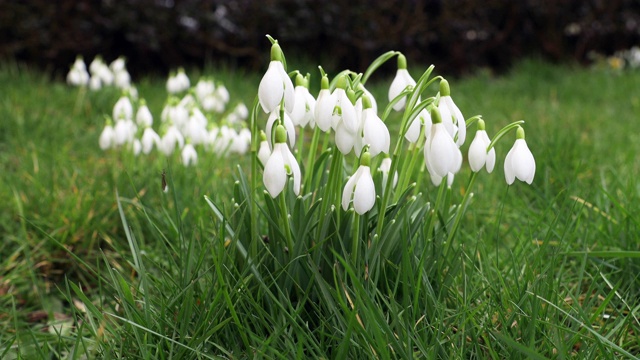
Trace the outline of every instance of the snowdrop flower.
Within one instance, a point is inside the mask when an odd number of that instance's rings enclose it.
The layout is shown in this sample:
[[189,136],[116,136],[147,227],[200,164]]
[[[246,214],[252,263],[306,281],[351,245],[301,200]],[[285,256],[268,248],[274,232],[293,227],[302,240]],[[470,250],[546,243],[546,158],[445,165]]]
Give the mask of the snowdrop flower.
[[359,90],[363,91],[363,95],[364,95],[368,96],[371,102],[371,108],[377,113],[378,108],[377,107],[377,103],[374,96],[360,83],[358,87]]
[[144,130],[141,140],[141,151],[145,154],[149,154],[154,146],[159,147],[161,143],[161,140],[158,134],[149,126]]
[[99,146],[103,151],[108,149],[114,147],[115,143],[115,131],[112,124],[112,120],[108,117],[104,128],[99,138]]
[[375,187],[369,166],[370,164],[370,154],[365,150],[360,159],[360,165],[356,172],[347,182],[344,188],[342,198],[342,206],[345,211],[349,208],[349,202],[353,202],[354,211],[361,215],[372,209],[376,198]]
[[333,92],[335,99],[335,106],[333,110],[332,123],[332,127],[336,130],[339,124],[343,123],[346,130],[353,134],[355,134],[359,128],[360,122],[354,105],[352,100],[355,100],[355,92],[351,89],[347,89],[347,79],[345,74],[338,79],[336,84],[336,88]]
[[[390,157],[385,157],[381,162],[381,163],[378,169],[382,174],[382,185],[383,191],[386,186],[388,179],[389,172],[391,167],[391,162],[392,162]],[[394,173],[392,188],[395,188],[397,184],[398,178],[398,174],[397,169]]]
[[102,85],[101,79],[97,76],[92,76],[89,81],[89,88],[94,91],[101,89]]
[[367,95],[362,96],[363,102],[363,106],[361,126],[361,131],[358,132],[363,135],[357,138],[362,145],[356,147],[356,152],[359,153],[363,145],[369,145],[369,154],[373,157],[380,153],[380,152],[389,153],[390,141],[390,133],[385,123],[380,118],[372,107],[371,101]]
[[458,172],[462,163],[462,156],[459,149],[447,131],[442,121],[440,113],[436,107],[431,109],[431,117],[433,124],[429,136],[426,140],[424,151],[425,161],[429,172],[432,177],[436,177],[443,178],[450,173],[454,174]]
[[230,152],[242,155],[246,154],[249,148],[251,141],[251,133],[249,129],[243,128],[236,134],[231,144]]
[[270,195],[274,198],[280,194],[287,184],[287,176],[292,176],[294,181],[293,190],[296,195],[300,194],[301,172],[295,158],[286,144],[287,133],[285,129],[281,124],[276,127],[276,141],[272,153],[267,161],[264,169],[263,180],[265,186]]
[[189,89],[190,85],[190,81],[188,77],[185,72],[184,68],[179,68],[177,73],[176,76],[177,81],[180,86],[181,91],[185,91]]
[[213,94],[214,96],[222,102],[222,104],[226,104],[229,100],[230,99],[230,95],[227,89],[223,84],[219,84],[216,88]]
[[283,56],[281,49],[276,40],[271,47],[271,62],[259,85],[258,93],[259,101],[265,113],[271,113],[276,109],[283,99],[287,112],[292,113],[295,99],[294,92],[294,87],[292,82],[285,70],[282,61]]
[[260,134],[261,141],[260,142],[260,146],[258,152],[258,158],[262,165],[265,166],[271,154],[270,148],[269,144],[267,140],[267,137],[264,131],[261,131]]
[[234,124],[240,123],[247,119],[248,115],[248,110],[244,103],[238,103],[231,113],[226,118],[229,123]]
[[175,125],[169,125],[161,139],[161,145],[159,148],[165,155],[170,156],[176,148],[176,144],[181,150],[184,146],[184,137]]
[[504,166],[505,179],[508,185],[512,185],[516,178],[531,185],[535,175],[536,166],[534,158],[526,143],[524,129],[521,127],[517,127],[517,138],[513,146],[506,156]]
[[202,102],[204,98],[208,96],[213,94],[215,90],[215,84],[213,80],[204,78],[201,78],[196,85],[194,91],[199,101]]
[[136,123],[140,126],[145,128],[152,126],[153,122],[153,117],[144,99],[139,100],[139,106],[136,115]]
[[137,130],[137,127],[134,122],[130,119],[121,118],[116,121],[114,129],[115,133],[114,140],[114,145],[118,146],[133,142],[134,137]]
[[336,105],[336,96],[330,90],[328,77],[324,74],[321,80],[321,88],[316,101],[314,112],[314,118],[316,125],[324,132],[331,130],[333,112]]
[[447,80],[442,79],[440,83],[440,98],[438,108],[441,114],[443,123],[452,137],[457,136],[456,144],[460,146],[463,144],[466,138],[466,127],[465,120],[461,112],[452,99],[450,95],[450,88]]
[[67,80],[68,84],[75,86],[85,86],[89,84],[90,77],[83,59],[81,56],[78,56],[75,61],[70,70],[67,76]]
[[291,113],[291,118],[294,124],[303,127],[314,122],[313,118],[315,109],[316,99],[309,93],[308,86],[308,80],[299,73],[296,75],[296,86],[294,90],[294,94],[295,98],[293,111]]
[[115,73],[122,71],[126,71],[126,68],[125,59],[122,55],[112,62],[111,63],[109,67],[112,72]]
[[487,149],[491,142],[485,130],[485,123],[481,118],[478,122],[478,129],[470,145],[468,155],[469,164],[472,171],[477,172],[486,166],[487,173],[492,173],[495,163],[495,149],[492,147],[488,152]]
[[278,107],[272,112],[271,112],[268,118],[266,126],[267,140],[270,145],[272,140],[273,126],[280,117],[288,135],[289,145],[292,149],[294,146],[296,137],[295,128],[293,122],[290,117],[287,113],[282,107]]
[[[397,97],[403,91],[409,86],[414,87],[416,84],[415,80],[412,78],[407,69],[407,65],[405,56],[399,53],[398,58],[398,68],[395,76],[390,86],[388,94],[389,101],[391,101]],[[393,107],[394,110],[398,111],[402,110],[405,106],[406,100],[406,95],[396,103]]]
[[117,88],[122,89],[129,89],[131,85],[131,78],[129,73],[125,70],[114,73],[114,84]]
[[423,109],[418,115],[411,123],[405,134],[405,138],[411,143],[416,143],[420,135],[421,129],[424,128],[425,132],[425,138],[428,137],[431,130],[432,124],[430,113],[427,109]]
[[114,106],[113,111],[113,119],[117,120],[124,119],[133,119],[133,107],[131,101],[128,96],[122,95],[119,99]]
[[198,160],[197,153],[194,147],[191,143],[187,143],[182,150],[181,155],[182,162],[184,166],[196,165]]

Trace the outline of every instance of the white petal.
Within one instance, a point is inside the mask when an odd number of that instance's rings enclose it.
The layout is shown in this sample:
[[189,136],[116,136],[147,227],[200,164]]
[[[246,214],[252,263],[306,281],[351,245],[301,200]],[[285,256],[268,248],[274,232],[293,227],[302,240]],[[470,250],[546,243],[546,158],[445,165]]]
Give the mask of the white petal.
[[341,92],[343,93],[340,97],[338,105],[340,106],[342,113],[341,117],[346,129],[353,134],[355,134],[359,127],[359,119],[355,108],[344,91]]
[[[389,101],[391,101],[395,98],[408,86],[415,86],[416,83],[406,69],[398,69],[396,75],[393,80],[390,86],[388,94]],[[393,107],[394,110],[398,111],[402,110],[405,106],[406,101],[406,97],[397,102]]]
[[361,215],[372,209],[376,199],[375,186],[368,166],[359,166],[363,169],[361,175],[356,184],[354,192],[353,202],[355,211]]
[[277,61],[280,65],[278,68],[284,88],[284,102],[285,108],[288,113],[292,113],[295,103],[294,85],[291,79],[284,69],[282,62]]
[[289,167],[292,173],[294,183],[293,188],[295,195],[299,195],[300,191],[301,181],[301,172],[297,161],[287,146],[282,146],[281,149],[286,163]]
[[285,93],[285,86],[281,75],[284,71],[282,63],[279,61],[271,61],[268,68],[260,82],[258,92],[259,101],[263,109],[266,113],[271,113],[278,105],[282,100]]
[[338,126],[335,132],[335,141],[336,145],[341,152],[346,155],[350,152],[354,146],[356,136],[347,130],[344,124],[341,122]]
[[343,210],[347,210],[349,206],[355,185],[361,175],[360,167],[353,176],[349,178],[343,190],[342,199],[341,205],[342,203]]
[[433,124],[432,135],[430,139],[430,143],[425,148],[425,154],[434,173],[443,178],[448,174],[455,160],[455,155],[451,150],[451,145],[453,141],[444,128],[443,123]]
[[421,127],[420,120],[419,118],[415,118],[410,125],[406,133],[405,132],[405,137],[409,142],[413,143],[417,142],[418,138],[419,138]]
[[469,147],[468,155],[468,159],[470,167],[472,171],[476,172],[480,171],[485,164],[487,159],[486,146],[484,140],[480,134],[485,131],[480,130],[477,131],[475,136]]
[[385,124],[375,113],[372,108],[364,109],[364,126],[363,130],[365,143],[370,145],[370,155],[373,157],[382,152],[388,153],[390,145],[390,134]]
[[333,110],[336,104],[336,97],[328,89],[324,89],[320,91],[316,102],[314,114],[316,124],[322,131],[327,132],[331,127]]
[[99,145],[102,150],[106,150],[112,147],[114,142],[115,132],[112,126],[110,125],[106,125],[101,134],[99,138]]
[[513,151],[514,151],[512,162],[512,165],[514,173],[517,178],[530,184],[533,180],[535,173],[535,162],[534,158],[527,145],[525,139],[518,139],[514,145]]
[[[286,185],[286,177],[285,165],[281,150],[278,148],[274,148],[274,149],[265,166],[263,177],[264,184],[271,196],[274,198],[280,194]],[[282,146],[286,146],[279,142],[276,147]]]
[[495,164],[496,157],[495,150],[496,149],[492,148],[487,155],[486,162],[486,169],[488,173],[491,173],[493,171]]
[[265,141],[261,141],[258,153],[258,157],[262,165],[265,166],[271,154],[270,148],[268,143],[265,139]]
[[514,147],[512,147],[508,153],[505,158],[504,167],[504,171],[505,179],[508,185],[512,185],[515,180],[515,173],[513,169],[513,164],[512,166],[514,154],[515,145],[514,143]]

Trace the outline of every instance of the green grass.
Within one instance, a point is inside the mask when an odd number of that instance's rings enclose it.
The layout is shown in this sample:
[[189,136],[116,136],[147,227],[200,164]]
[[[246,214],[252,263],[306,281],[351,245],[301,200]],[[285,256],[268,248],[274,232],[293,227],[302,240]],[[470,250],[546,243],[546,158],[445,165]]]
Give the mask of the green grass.
[[[252,263],[237,244],[245,244],[251,227],[247,188],[250,162],[247,158],[206,156],[195,168],[183,168],[177,158],[165,159],[157,155],[133,158],[118,152],[103,153],[96,143],[105,118],[119,94],[114,90],[88,94],[76,109],[77,89],[15,64],[0,65],[0,81],[5,89],[0,105],[0,201],[5,209],[0,215],[0,358],[65,358],[69,355],[108,358],[367,358],[603,358],[632,357],[640,355],[639,323],[640,187],[638,182],[640,141],[634,125],[640,112],[640,72],[630,70],[622,73],[525,61],[501,78],[484,73],[451,82],[452,96],[466,117],[482,113],[490,136],[512,121],[524,119],[528,143],[537,159],[537,173],[532,187],[521,183],[506,187],[501,165],[513,139],[508,135],[497,148],[498,160],[494,174],[480,173],[470,205],[453,244],[421,243],[429,234],[412,219],[399,217],[389,231],[407,242],[407,247],[381,249],[385,257],[370,282],[362,277],[362,265],[342,258],[344,248],[352,244],[347,237],[293,249],[296,261],[287,262],[287,254],[277,247],[278,229],[266,223],[281,205],[267,197],[259,201],[266,214],[259,230],[270,237],[270,244],[250,244],[249,254],[261,253]],[[226,84],[233,98],[252,104],[260,76],[235,69],[206,69]],[[144,79],[137,86],[157,119],[165,96],[163,80]],[[400,213],[427,215],[423,203],[434,202],[438,190],[425,182],[415,200],[405,202]],[[288,195],[293,230],[305,235],[304,218],[313,215],[305,202]],[[453,186],[452,197],[459,202],[470,171],[464,169]],[[389,80],[372,76],[376,98],[385,99]],[[172,191],[164,195],[160,185],[162,169],[167,170]],[[319,259],[306,257],[307,246],[326,250]],[[73,326],[60,335],[50,324],[57,322]],[[351,234],[346,221],[332,229],[337,234]],[[391,120],[392,138],[398,126],[396,117]]]

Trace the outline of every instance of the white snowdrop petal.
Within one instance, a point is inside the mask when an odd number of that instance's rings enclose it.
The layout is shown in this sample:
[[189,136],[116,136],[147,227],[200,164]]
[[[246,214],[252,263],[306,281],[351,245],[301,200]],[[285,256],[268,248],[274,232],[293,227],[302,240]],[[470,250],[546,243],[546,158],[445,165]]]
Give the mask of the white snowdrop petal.
[[284,86],[278,66],[282,69],[282,63],[278,61],[271,61],[268,68],[260,82],[258,92],[259,101],[263,109],[266,113],[270,113],[276,108],[283,98],[285,90]]
[[479,172],[485,164],[487,159],[486,146],[480,134],[483,131],[477,131],[475,136],[469,147],[468,155],[468,159],[470,167],[473,172]]
[[363,170],[355,186],[353,201],[355,211],[361,215],[372,209],[375,203],[376,197],[375,190],[375,186],[368,166],[360,166]]
[[[274,150],[267,162],[264,169],[263,180],[265,187],[273,198],[277,197],[282,191],[286,184],[286,178],[285,165],[281,150],[273,148]],[[277,147],[282,144],[276,144]]]
[[[415,86],[416,83],[410,75],[407,69],[398,69],[394,78],[390,86],[388,94],[389,101],[391,101],[397,97],[407,86]],[[398,111],[402,110],[405,106],[406,100],[406,96],[396,103],[393,107],[394,110]]]

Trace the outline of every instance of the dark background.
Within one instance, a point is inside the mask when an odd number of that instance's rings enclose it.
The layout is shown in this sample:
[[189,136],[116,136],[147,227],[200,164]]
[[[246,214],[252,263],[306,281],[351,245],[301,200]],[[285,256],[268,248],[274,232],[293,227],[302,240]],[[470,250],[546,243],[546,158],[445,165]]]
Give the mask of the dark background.
[[575,61],[587,64],[591,50],[607,55],[640,43],[640,0],[411,0],[405,1],[383,0],[242,0],[234,1],[212,0],[44,0],[16,1],[0,0],[0,60],[16,60],[56,72],[66,72],[77,55],[82,54],[88,62],[99,53],[109,62],[120,55],[126,56],[128,68],[135,76],[150,73],[164,73],[178,66],[202,66],[208,63],[224,62],[254,69],[263,69],[270,45],[264,34],[269,34],[279,40],[287,56],[304,57],[331,67],[362,71],[376,57],[387,50],[401,50],[411,62],[436,65],[440,72],[459,75],[471,72],[480,67],[500,72],[520,58],[534,56],[553,61]]

